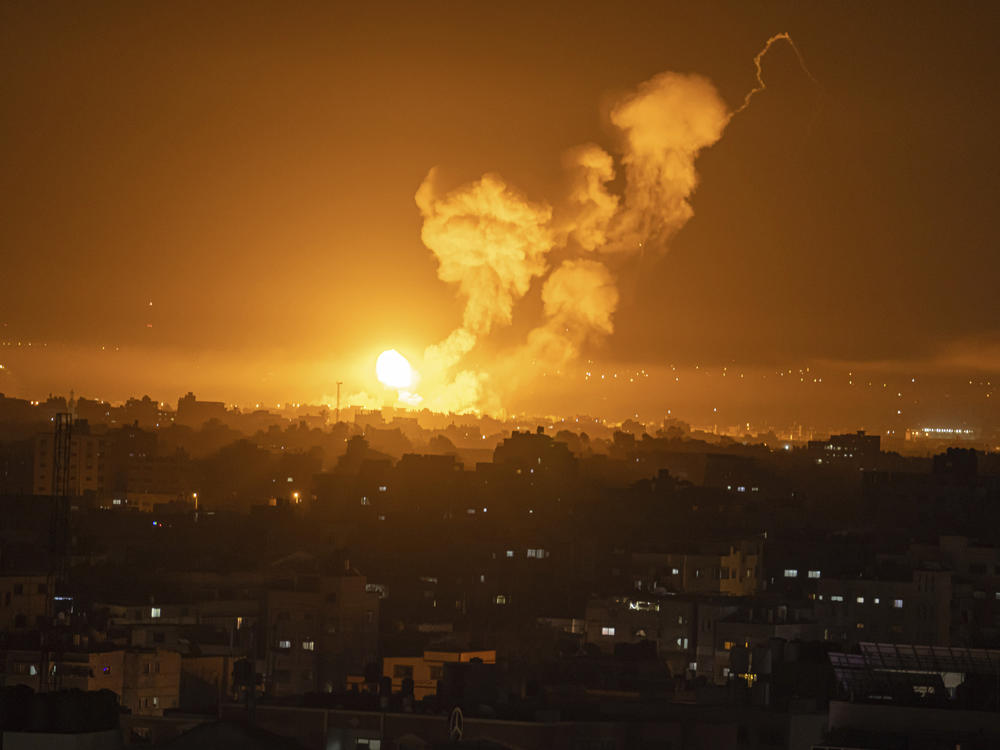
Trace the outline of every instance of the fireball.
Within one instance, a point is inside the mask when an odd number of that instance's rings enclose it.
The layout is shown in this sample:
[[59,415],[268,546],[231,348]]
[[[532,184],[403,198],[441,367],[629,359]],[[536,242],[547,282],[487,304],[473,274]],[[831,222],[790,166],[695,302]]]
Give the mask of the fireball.
[[378,380],[387,387],[403,391],[407,390],[413,387],[415,379],[415,373],[409,362],[404,356],[394,349],[390,349],[381,353],[376,360],[375,369]]

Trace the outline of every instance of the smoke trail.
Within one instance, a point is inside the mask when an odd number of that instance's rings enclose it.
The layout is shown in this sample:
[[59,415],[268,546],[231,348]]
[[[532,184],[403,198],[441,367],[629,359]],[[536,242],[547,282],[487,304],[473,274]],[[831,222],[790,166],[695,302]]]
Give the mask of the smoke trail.
[[767,88],[763,78],[762,65],[762,59],[774,43],[780,40],[788,43],[796,56],[802,70],[814,85],[818,87],[819,83],[809,70],[800,51],[795,43],[787,32],[781,32],[770,37],[759,52],[754,57],[755,76],[756,84],[745,96],[742,105],[732,113],[731,118],[744,111],[749,105],[753,97]]

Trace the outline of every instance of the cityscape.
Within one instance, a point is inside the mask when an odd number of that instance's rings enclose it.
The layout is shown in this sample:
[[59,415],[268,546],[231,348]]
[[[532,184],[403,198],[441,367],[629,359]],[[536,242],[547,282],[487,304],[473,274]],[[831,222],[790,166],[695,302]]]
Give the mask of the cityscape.
[[1000,158],[995,135],[996,18],[984,3],[685,3],[406,4],[100,3],[0,4],[5,113],[0,130],[0,259],[0,748],[113,750],[129,747],[318,750],[982,750],[1000,747],[1000,363],[993,222]]

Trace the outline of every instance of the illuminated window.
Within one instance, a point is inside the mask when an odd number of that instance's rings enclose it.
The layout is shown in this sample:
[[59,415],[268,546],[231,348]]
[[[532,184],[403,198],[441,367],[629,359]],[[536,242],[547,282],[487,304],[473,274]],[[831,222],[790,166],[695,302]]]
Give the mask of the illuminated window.
[[312,640],[307,640],[302,642],[302,649],[308,651],[315,651],[315,642]]
[[856,603],[860,604],[864,604],[865,600],[866,599],[862,596],[857,596],[856,599]]
[[725,641],[723,645],[724,650],[731,650],[737,645],[736,642],[732,641]]
[[368,505],[370,504],[368,499],[367,496],[362,496],[361,501],[361,505]]
[[514,550],[506,550],[506,557],[509,558],[513,558],[514,556]]
[[677,568],[672,568],[671,574],[674,575],[678,575],[680,574],[680,570]]
[[382,493],[386,492],[388,488],[386,485],[381,485],[379,486],[378,487],[378,491]]
[[895,608],[903,608],[903,600],[901,599],[894,599],[893,606]]
[[796,578],[798,575],[798,569],[784,569],[784,577],[789,578]]
[[602,628],[602,636],[615,636],[615,627],[611,626],[611,627],[606,626]]
[[498,594],[495,598],[495,604],[500,605],[507,605],[507,597],[502,594]]
[[839,595],[831,595],[830,600],[834,602],[842,602],[844,601],[843,596]]
[[873,602],[875,605],[879,605],[880,603],[880,599],[879,597],[875,597],[873,600]]
[[291,644],[290,640],[279,640],[278,644],[278,648],[283,649],[291,649]]
[[817,570],[809,570],[807,573],[808,578],[813,579],[819,579],[821,576],[821,571]]
[[159,618],[161,615],[161,609],[156,607],[152,607],[150,611],[150,618]]

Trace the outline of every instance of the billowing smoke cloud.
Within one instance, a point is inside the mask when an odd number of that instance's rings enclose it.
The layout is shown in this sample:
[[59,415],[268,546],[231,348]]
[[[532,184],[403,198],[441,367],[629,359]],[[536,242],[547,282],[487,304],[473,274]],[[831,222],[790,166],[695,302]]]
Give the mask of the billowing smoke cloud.
[[447,373],[475,346],[478,337],[488,334],[496,324],[510,324],[515,302],[527,293],[533,280],[547,271],[546,256],[555,243],[551,222],[552,210],[548,204],[532,202],[506,184],[499,176],[488,174],[476,181],[440,196],[435,186],[435,170],[431,171],[416,193],[415,200],[423,216],[422,241],[437,257],[439,278],[446,282],[456,284],[465,300],[463,324],[439,344],[429,347],[424,354],[423,375],[435,390],[426,402],[428,406],[466,412],[486,399],[487,374],[464,370],[450,380]]
[[583,343],[593,337],[609,334],[613,331],[613,315],[617,307],[619,295],[614,279],[605,264],[592,260],[566,260],[550,275],[543,286],[542,295],[546,322],[529,333],[525,353],[533,362],[540,362],[549,367],[560,367],[578,356]]
[[607,244],[609,226],[619,209],[620,199],[606,187],[615,177],[614,161],[612,156],[596,145],[588,144],[572,150],[565,155],[564,164],[570,175],[570,187],[560,224],[560,237],[574,241],[582,250],[593,251]]
[[528,292],[532,280],[546,271],[545,256],[555,243],[550,225],[553,210],[547,204],[531,202],[507,185],[498,175],[486,174],[479,180],[441,196],[437,195],[434,183],[435,169],[431,171],[416,193],[415,200],[423,215],[422,240],[439,260],[438,276],[445,282],[458,284],[466,303],[462,326],[474,335],[488,334],[495,323],[510,324],[514,302]]
[[438,410],[465,411],[498,408],[499,403],[488,374],[467,368],[451,375],[462,361],[495,326],[511,324],[515,304],[548,269],[548,254],[558,246],[569,257],[550,273],[542,288],[544,320],[528,334],[525,344],[504,357],[503,370],[508,373],[521,371],[527,363],[556,369],[577,358],[584,343],[611,334],[620,294],[609,266],[594,259],[594,254],[640,252],[647,244],[658,250],[694,215],[690,200],[698,184],[695,162],[700,152],[718,142],[731,119],[748,106],[751,98],[764,88],[760,61],[772,44],[781,39],[790,43],[809,77],[800,53],[787,33],[771,37],[754,59],[756,82],[739,109],[730,112],[712,83],[700,75],[665,72],[654,77],[612,106],[609,120],[621,132],[620,162],[625,174],[620,196],[609,189],[616,179],[615,158],[593,143],[569,151],[564,160],[570,177],[568,193],[555,212],[547,203],[532,202],[492,174],[440,196],[435,187],[433,169],[414,196],[424,219],[422,239],[439,261],[438,277],[457,286],[466,303],[461,326],[424,353],[423,371],[430,388],[424,404]]
[[611,111],[611,121],[624,135],[624,153],[621,159],[626,171],[624,208],[616,218],[613,241],[606,249],[633,251],[649,240],[665,241],[685,224],[694,213],[689,200],[697,185],[695,161],[700,151],[718,141],[731,116],[712,83],[701,76],[663,73],[642,84],[635,93],[618,103]]

